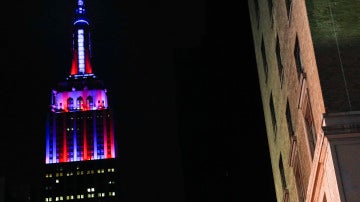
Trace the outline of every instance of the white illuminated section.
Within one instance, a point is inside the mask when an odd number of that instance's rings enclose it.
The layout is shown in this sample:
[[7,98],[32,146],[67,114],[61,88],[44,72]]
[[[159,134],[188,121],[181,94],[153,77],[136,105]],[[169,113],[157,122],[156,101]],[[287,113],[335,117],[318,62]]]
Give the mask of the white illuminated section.
[[79,74],[84,74],[85,72],[85,57],[84,40],[84,31],[83,29],[79,29],[78,32],[78,70]]
[[79,6],[83,6],[83,0],[78,0],[78,4]]
[[74,144],[73,149],[73,161],[78,161],[77,146],[78,148],[77,143],[77,136],[76,125],[76,121],[75,119],[73,124],[75,129],[74,131],[73,146]]
[[89,24],[86,20],[82,19],[78,19],[80,20],[77,20],[73,23],[74,25],[78,23],[85,23],[89,25]]

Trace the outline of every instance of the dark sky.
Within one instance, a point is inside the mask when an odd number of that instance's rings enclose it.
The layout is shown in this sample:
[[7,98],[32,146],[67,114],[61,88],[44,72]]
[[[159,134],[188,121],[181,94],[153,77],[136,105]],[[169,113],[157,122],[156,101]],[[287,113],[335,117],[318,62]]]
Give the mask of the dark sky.
[[[267,143],[249,19],[247,1],[225,1],[185,0],[181,1],[97,0],[87,0],[86,4],[92,30],[93,59],[94,73],[105,82],[109,92],[109,98],[117,120],[117,135],[121,162],[124,193],[124,201],[157,201],[176,202],[241,201],[249,197],[256,197],[260,201],[275,201],[274,191]],[[2,113],[0,150],[4,159],[0,171],[5,177],[36,185],[44,162],[45,121],[52,87],[56,82],[64,80],[69,74],[71,58],[71,37],[75,0],[35,0],[10,2],[7,8],[13,15],[1,13],[1,39],[0,72]]]

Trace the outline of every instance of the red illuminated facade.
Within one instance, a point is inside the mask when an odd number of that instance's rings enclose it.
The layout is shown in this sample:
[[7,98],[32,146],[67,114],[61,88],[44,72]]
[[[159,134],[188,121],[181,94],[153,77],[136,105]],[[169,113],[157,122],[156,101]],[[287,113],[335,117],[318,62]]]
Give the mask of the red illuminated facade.
[[117,158],[114,129],[113,115],[108,102],[107,91],[102,80],[98,79],[93,72],[90,58],[91,56],[91,45],[89,27],[89,23],[86,17],[86,12],[85,5],[83,0],[77,0],[77,6],[73,26],[73,47],[72,51],[73,55],[70,73],[66,80],[58,83],[51,93],[51,97],[50,110],[47,118],[46,133],[45,178],[45,188],[44,201],[110,201],[118,201],[119,193],[117,187]]

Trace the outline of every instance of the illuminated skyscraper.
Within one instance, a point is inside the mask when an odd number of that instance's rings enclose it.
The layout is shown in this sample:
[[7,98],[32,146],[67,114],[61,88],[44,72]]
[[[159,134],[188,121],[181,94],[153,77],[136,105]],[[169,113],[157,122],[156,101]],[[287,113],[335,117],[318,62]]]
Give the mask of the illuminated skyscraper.
[[98,79],[94,74],[90,59],[91,55],[91,43],[89,27],[89,22],[86,16],[86,8],[83,0],[77,0],[77,3],[73,25],[73,52],[72,64],[70,70],[70,74],[65,81],[59,82],[57,86],[51,91],[51,106],[47,117],[46,134],[45,179],[44,201],[103,201],[110,202],[119,200],[117,175],[118,176],[116,145],[114,134],[113,114],[109,106],[106,89],[102,80]]

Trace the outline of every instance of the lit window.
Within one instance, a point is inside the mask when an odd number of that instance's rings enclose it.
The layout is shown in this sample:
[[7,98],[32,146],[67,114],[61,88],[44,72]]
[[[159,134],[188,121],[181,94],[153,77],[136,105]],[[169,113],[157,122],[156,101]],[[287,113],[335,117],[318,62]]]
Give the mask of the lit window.
[[95,190],[95,188],[87,188],[87,192],[94,192]]
[[88,193],[87,198],[94,198],[96,196],[93,194],[89,194]]

